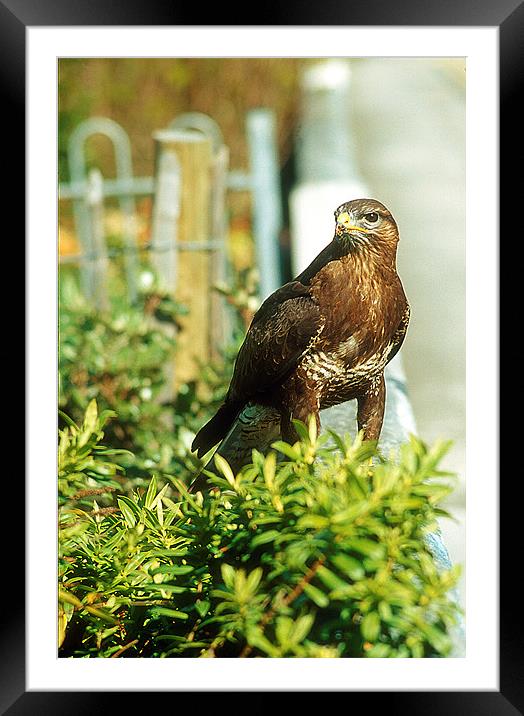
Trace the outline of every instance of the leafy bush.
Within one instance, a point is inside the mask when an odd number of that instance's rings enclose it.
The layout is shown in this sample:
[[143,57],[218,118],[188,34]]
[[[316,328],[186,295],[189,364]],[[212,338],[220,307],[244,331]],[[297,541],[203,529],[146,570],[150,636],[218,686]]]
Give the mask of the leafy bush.
[[164,320],[176,328],[178,315],[182,309],[166,296],[152,292],[141,294],[139,305],[130,306],[123,302],[115,302],[109,312],[96,311],[69,283],[69,288],[60,302],[59,329],[59,350],[60,404],[72,416],[81,416],[90,400],[94,397],[108,409],[118,409],[119,421],[113,427],[114,439],[133,446],[139,421],[147,422],[155,418],[160,407],[150,399],[158,396],[165,383],[164,366],[173,360],[176,345],[175,338],[160,326],[156,320],[162,308]]
[[80,428],[66,413],[59,412],[66,425],[65,429],[59,430],[58,468],[58,484],[59,506],[69,505],[71,500],[83,505],[83,498],[96,494],[103,495],[122,487],[117,478],[118,474],[123,472],[123,468],[105,458],[126,452],[126,451],[108,448],[98,443],[104,435],[103,429],[107,421],[117,414],[107,410],[98,415],[97,401],[92,400],[89,404]]
[[151,468],[182,470],[187,476],[199,463],[187,449],[196,430],[222,398],[224,390],[222,377],[212,365],[207,368],[205,381],[210,387],[204,401],[199,398],[197,381],[182,387],[175,396],[169,389],[176,348],[177,319],[184,309],[167,295],[153,289],[141,293],[135,306],[113,300],[110,311],[100,312],[90,306],[72,285],[63,282],[59,321],[59,404],[62,410],[79,422],[90,401],[96,399],[101,408],[118,414],[118,419],[106,427],[106,440],[111,446],[126,451],[116,460],[125,466],[128,477],[140,484],[139,478],[146,478]]
[[60,434],[59,593],[60,656],[69,657],[424,657],[449,655],[451,647],[450,631],[460,613],[449,592],[456,582],[458,571],[438,572],[425,541],[425,534],[435,528],[439,502],[451,490],[437,466],[448,445],[441,442],[429,448],[413,437],[394,460],[380,459],[373,444],[332,435],[317,438],[314,427],[296,423],[302,439],[294,445],[278,441],[266,456],[253,451],[253,463],[234,476],[225,460],[216,458],[217,474],[209,477],[213,490],[190,495],[178,475],[158,472],[152,476],[146,489],[115,495],[120,466],[110,463],[101,442],[108,413],[98,414],[92,402],[81,428],[69,422]]
[[243,335],[245,321],[252,317],[253,307],[249,301],[256,287],[253,277],[241,278],[232,286],[222,285],[217,288],[232,308],[233,338],[218,361],[200,365],[199,375],[173,392],[171,385],[177,346],[178,318],[185,309],[153,284],[140,292],[135,305],[130,305],[115,293],[111,297],[110,309],[104,312],[96,310],[83,298],[71,277],[62,277],[59,318],[59,404],[62,411],[79,423],[90,401],[95,398],[100,408],[117,414],[119,419],[106,425],[106,442],[120,451],[117,461],[125,467],[127,478],[137,486],[143,484],[151,469],[174,471],[187,480],[201,463],[189,450],[194,435],[220,404],[226,391],[230,370]]

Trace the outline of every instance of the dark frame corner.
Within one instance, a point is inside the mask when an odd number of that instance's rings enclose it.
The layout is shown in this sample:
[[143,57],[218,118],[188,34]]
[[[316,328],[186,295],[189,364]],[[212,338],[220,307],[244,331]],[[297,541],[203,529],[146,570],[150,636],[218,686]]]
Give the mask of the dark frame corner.
[[[500,176],[507,176],[518,157],[523,155],[521,117],[516,103],[523,67],[524,3],[520,0],[458,0],[454,3],[431,0],[405,0],[388,4],[380,0],[350,0],[343,4],[336,0],[327,0],[304,7],[296,0],[278,4],[272,0],[259,10],[257,17],[245,17],[243,9],[228,16],[226,7],[219,5],[206,12],[206,25],[335,25],[487,26],[499,28],[500,110]],[[197,11],[161,0],[77,0],[0,0],[0,78],[10,111],[2,113],[7,131],[4,136],[17,137],[17,160],[11,164],[24,174],[24,162],[20,161],[20,147],[25,147],[25,50],[26,28],[30,26],[118,25],[199,25]],[[501,562],[500,623],[500,691],[420,692],[352,692],[349,698],[354,709],[356,696],[384,704],[386,712],[430,716],[472,713],[476,716],[511,716],[524,712],[524,666],[522,656],[522,632],[514,588],[510,594],[509,581],[514,569],[509,525],[521,522],[521,502],[518,498],[521,481],[516,479],[509,485],[501,484]],[[34,715],[48,713],[56,716],[114,712],[121,708],[122,693],[76,692],[25,692],[25,614],[10,606],[3,612],[7,622],[0,645],[0,713],[10,716]],[[500,193],[501,237],[506,219],[510,235],[509,218],[521,204],[519,183],[507,181]],[[198,697],[198,710],[209,705],[210,713],[217,713],[217,704],[231,697],[226,693],[201,692]],[[272,692],[263,692],[254,701],[247,694],[245,700],[250,712],[266,712]],[[11,200],[20,204],[20,215],[26,215],[21,182],[11,182]],[[169,697],[172,709],[186,695],[161,692],[154,696]],[[140,708],[151,695],[133,692],[133,705]],[[501,299],[508,280],[501,284]],[[501,251],[500,268],[504,268],[504,256]],[[308,700],[317,696],[317,692],[308,694]]]

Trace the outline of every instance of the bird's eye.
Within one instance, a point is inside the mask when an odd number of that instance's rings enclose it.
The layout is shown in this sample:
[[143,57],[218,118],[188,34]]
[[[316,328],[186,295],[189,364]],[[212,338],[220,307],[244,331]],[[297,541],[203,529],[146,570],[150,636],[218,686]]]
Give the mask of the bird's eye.
[[379,221],[379,216],[377,212],[369,212],[364,215],[364,218],[368,224],[375,224]]

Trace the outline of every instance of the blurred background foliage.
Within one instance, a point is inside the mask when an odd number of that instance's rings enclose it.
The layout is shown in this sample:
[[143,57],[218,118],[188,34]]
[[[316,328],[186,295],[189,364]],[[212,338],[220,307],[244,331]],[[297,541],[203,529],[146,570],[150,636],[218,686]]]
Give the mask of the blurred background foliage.
[[94,115],[110,117],[125,126],[133,144],[135,173],[144,175],[150,172],[153,158],[150,138],[153,130],[163,127],[176,115],[189,110],[203,112],[213,117],[219,117],[224,139],[236,161],[243,166],[248,160],[243,138],[242,123],[246,110],[265,105],[274,108],[278,115],[280,154],[284,161],[291,151],[291,137],[294,125],[298,98],[298,81],[301,68],[312,60],[291,58],[287,59],[257,58],[244,59],[210,58],[157,59],[144,57],[138,61],[134,58],[113,58],[62,59],[59,66],[60,182],[68,179],[65,145],[70,131],[82,120]]
[[[66,145],[70,133],[79,122],[90,116],[108,116],[123,125],[131,138],[135,175],[151,174],[153,149],[150,139],[153,131],[167,125],[174,116],[187,111],[200,111],[218,119],[222,132],[236,164],[243,166],[248,162],[244,134],[244,119],[246,110],[262,106],[271,106],[277,112],[279,152],[284,164],[291,151],[299,93],[300,70],[312,60],[307,59],[239,58],[185,58],[179,59],[137,58],[61,59],[59,66],[59,181],[68,181]],[[106,156],[102,167],[104,175],[111,175],[110,157]],[[103,148],[92,146],[93,157],[103,156]]]
[[[279,152],[283,167],[290,157],[298,116],[298,105],[300,97],[300,79],[304,69],[319,62],[317,58],[141,58],[63,58],[59,64],[59,112],[58,116],[59,170],[60,182],[69,180],[66,146],[71,131],[83,120],[90,116],[107,116],[122,124],[131,138],[135,175],[149,175],[153,160],[153,148],[150,138],[153,131],[166,125],[174,116],[187,111],[200,111],[217,119],[236,166],[246,166],[247,160],[244,127],[244,118],[247,110],[263,106],[274,108],[277,118]],[[465,86],[464,63],[460,58],[455,61],[437,59],[431,61],[435,68],[447,75],[451,83],[461,89]],[[90,156],[100,161],[104,175],[111,175],[111,154],[101,146],[97,146],[94,138]],[[353,65],[363,61],[357,58],[352,60]]]
[[[284,175],[293,171],[290,162],[300,94],[299,81],[302,68],[313,61],[307,58],[251,58],[247,61],[241,58],[192,58],[172,59],[150,58],[79,58],[61,60],[59,64],[59,110],[58,115],[59,181],[68,181],[67,144],[70,134],[79,123],[90,116],[107,116],[121,124],[130,137],[133,153],[133,167],[135,176],[150,176],[153,172],[153,151],[152,132],[166,126],[175,116],[188,111],[203,112],[218,121],[226,145],[230,150],[233,168],[246,168],[248,159],[244,124],[246,110],[269,106],[276,112],[278,149]],[[246,193],[236,192],[230,198],[230,225],[238,240],[232,249],[234,260],[244,267],[250,264],[253,248],[246,239],[250,223],[250,196]],[[97,165],[108,178],[114,175],[114,157],[108,141],[103,137],[93,137],[87,144],[87,167]],[[61,242],[65,251],[68,243],[74,244],[71,209],[65,206],[61,213]],[[152,200],[146,198],[140,202],[139,212],[142,240],[147,241]],[[118,226],[119,216],[117,210],[113,214],[114,226]]]

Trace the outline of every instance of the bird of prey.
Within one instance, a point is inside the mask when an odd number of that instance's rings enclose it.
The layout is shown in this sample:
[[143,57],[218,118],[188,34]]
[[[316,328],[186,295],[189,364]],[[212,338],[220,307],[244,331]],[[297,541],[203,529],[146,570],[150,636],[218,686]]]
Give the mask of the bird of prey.
[[[298,438],[292,420],[306,421],[312,414],[320,430],[320,410],[355,398],[358,404],[357,423],[365,440],[378,440],[382,426],[385,404],[384,368],[402,346],[411,312],[395,265],[399,235],[396,222],[389,210],[376,199],[359,199],[346,202],[336,209],[334,237],[305,270],[266,299],[255,314],[236,358],[232,378],[224,401],[212,419],[199,430],[191,447],[201,457],[219,442],[218,453],[224,457],[235,471],[251,460],[252,449],[266,450],[278,436],[293,444]],[[201,489],[206,479],[200,474],[191,485],[191,489]]]

